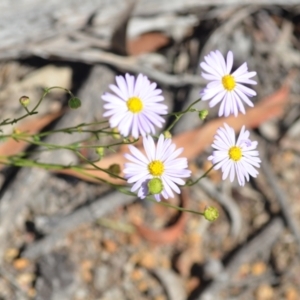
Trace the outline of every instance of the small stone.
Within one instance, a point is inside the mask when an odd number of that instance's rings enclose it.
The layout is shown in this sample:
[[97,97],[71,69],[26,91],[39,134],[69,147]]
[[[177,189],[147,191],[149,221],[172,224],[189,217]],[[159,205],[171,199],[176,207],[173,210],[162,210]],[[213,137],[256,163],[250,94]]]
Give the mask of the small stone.
[[29,285],[34,281],[36,277],[35,274],[26,272],[26,273],[19,274],[17,277],[17,281],[21,286],[25,287]]
[[139,291],[144,292],[146,292],[148,290],[149,286],[147,282],[148,281],[143,280],[145,281],[140,281],[137,286],[139,290]]
[[167,300],[166,296],[164,295],[157,295],[159,296],[155,296],[154,300]]
[[239,271],[239,275],[242,277],[247,277],[249,274],[251,270],[251,268],[250,264],[246,263],[244,265],[243,263],[240,267]]
[[97,268],[94,272],[94,286],[98,291],[102,291],[106,290],[111,283],[110,273],[111,271],[109,267],[104,264],[100,267]]
[[137,281],[141,280],[143,277],[144,276],[142,271],[139,269],[134,269],[131,273],[130,278],[131,276],[132,280]]
[[34,298],[36,296],[36,292],[35,288],[31,287],[30,287],[27,292],[27,294],[30,298]]
[[262,124],[259,126],[260,132],[261,132],[263,136],[272,141],[273,141],[277,140],[279,136],[279,132],[278,130],[279,126],[275,123],[277,122],[272,120],[271,121],[267,121]]
[[7,262],[12,262],[19,254],[19,250],[16,248],[9,248],[5,251],[4,258]]
[[257,290],[256,289],[256,294],[257,300],[273,300],[274,298],[274,291],[272,287],[266,284],[262,284],[264,285],[259,286]]
[[93,264],[94,263],[90,260],[86,259],[81,262],[81,274],[82,278],[86,283],[90,283],[93,279],[93,276],[91,271]]
[[116,252],[117,248],[117,244],[114,241],[110,240],[104,240],[103,243],[103,245],[106,251],[110,252],[108,253],[112,253]]
[[22,270],[29,266],[30,265],[30,261],[28,259],[24,258],[20,258],[13,261],[13,267],[17,270]]
[[300,297],[297,290],[293,287],[289,287],[285,292],[285,299],[288,300],[299,300],[300,298]]
[[111,299],[118,300],[125,300],[124,292],[119,288],[117,287],[112,287],[111,289],[107,290],[106,290],[101,299],[104,300],[113,300]]
[[263,262],[257,262],[252,265],[251,271],[254,276],[259,276],[266,272],[267,268],[266,264]]
[[146,268],[151,269],[155,267],[155,264],[156,260],[153,254],[149,252],[147,252],[142,254],[139,261],[140,265]]

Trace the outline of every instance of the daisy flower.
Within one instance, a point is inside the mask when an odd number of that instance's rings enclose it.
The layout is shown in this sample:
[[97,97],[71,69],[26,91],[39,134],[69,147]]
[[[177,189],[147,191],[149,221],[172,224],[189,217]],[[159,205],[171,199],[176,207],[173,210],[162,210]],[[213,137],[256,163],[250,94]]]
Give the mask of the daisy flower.
[[149,193],[154,195],[156,200],[160,201],[162,195],[166,199],[175,197],[173,191],[178,194],[181,194],[178,185],[182,185],[186,182],[181,178],[186,178],[191,175],[191,171],[187,169],[188,165],[186,158],[177,158],[182,153],[183,148],[176,149],[175,143],[174,145],[171,139],[165,139],[161,133],[156,146],[151,136],[147,136],[143,138],[143,143],[145,155],[135,147],[131,145],[129,145],[130,154],[125,154],[125,157],[131,162],[125,163],[124,173],[128,183],[134,183],[131,189],[132,193],[138,190],[138,197],[142,199],[146,197]]
[[245,114],[245,110],[243,102],[252,107],[253,105],[249,98],[256,95],[255,91],[245,86],[244,84],[250,84],[254,85],[258,83],[254,80],[248,79],[256,75],[256,72],[248,72],[247,63],[242,64],[236,71],[231,74],[233,63],[233,54],[230,50],[227,55],[226,62],[219,50],[210,52],[207,56],[204,57],[205,62],[200,63],[201,68],[205,71],[201,73],[202,77],[212,82],[207,84],[206,88],[200,93],[202,100],[211,100],[208,106],[213,107],[220,102],[219,116],[223,116],[228,117],[231,113],[237,116],[239,111]]
[[250,134],[248,130],[245,130],[245,126],[243,126],[236,142],[234,129],[224,123],[224,128],[219,128],[213,142],[212,146],[215,150],[212,155],[207,158],[212,161],[213,164],[215,164],[214,169],[221,169],[223,173],[222,179],[225,180],[230,174],[230,181],[232,182],[236,174],[240,186],[244,186],[245,180],[249,181],[250,177],[248,176],[257,177],[258,172],[255,168],[259,168],[261,161],[259,157],[259,153],[256,149],[258,143],[249,139]]
[[136,78],[126,73],[125,77],[121,76],[116,76],[116,85],[112,84],[109,87],[115,94],[105,93],[101,98],[107,103],[103,106],[107,110],[103,116],[106,117],[110,117],[109,122],[112,128],[118,128],[119,132],[125,137],[131,135],[136,139],[140,135],[144,136],[149,133],[155,134],[155,129],[154,125],[160,128],[165,121],[160,115],[164,115],[167,114],[167,105],[159,103],[165,99],[161,94],[161,90],[156,88],[157,84],[155,83],[150,83],[149,79],[140,73]]

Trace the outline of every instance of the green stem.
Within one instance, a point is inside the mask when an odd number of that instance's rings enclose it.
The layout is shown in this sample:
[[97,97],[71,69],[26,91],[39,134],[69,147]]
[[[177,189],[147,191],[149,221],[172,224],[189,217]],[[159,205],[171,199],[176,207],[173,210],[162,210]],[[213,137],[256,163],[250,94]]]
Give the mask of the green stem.
[[188,182],[184,185],[188,186],[192,186],[196,184],[202,179],[207,176],[209,172],[213,169],[216,164],[213,165],[201,176],[196,180],[194,181]]
[[85,156],[80,153],[81,152],[76,151],[77,155],[89,164],[93,166],[96,169],[105,173],[106,173],[111,176],[122,180],[126,181],[126,179],[111,172],[106,169],[101,168],[99,167],[91,161],[86,158]]
[[175,209],[179,211],[193,213],[199,215],[203,215],[203,213],[192,210],[186,209],[182,207],[170,204],[170,203],[159,201],[161,202],[158,202],[154,199],[146,197],[146,199],[150,201],[166,207],[169,207]]
[[11,125],[12,125],[25,118],[31,115],[37,114],[38,112],[36,111],[39,106],[43,100],[50,91],[54,89],[60,89],[64,91],[70,95],[71,97],[75,97],[74,96],[71,91],[65,88],[57,86],[55,86],[47,89],[46,88],[42,96],[39,100],[37,104],[35,106],[30,112],[26,106],[25,109],[27,113],[24,115],[18,118],[8,121],[11,119],[7,119],[0,123],[0,126]]
[[[24,167],[35,167],[42,168],[46,170],[61,170],[68,169],[76,171],[86,176],[107,184],[117,189],[119,188],[119,185],[114,184],[97,176],[91,174],[86,172],[87,171],[91,170],[95,171],[95,169],[88,168],[84,168],[81,166],[64,165],[56,164],[42,163],[35,161],[20,158],[16,157],[5,157],[1,156],[0,159],[5,159],[1,161],[0,160],[0,164],[9,166]],[[120,178],[125,180],[124,178],[120,177]],[[103,171],[107,173],[105,170]]]
[[175,119],[171,124],[166,130],[166,131],[170,131],[174,126],[180,119],[185,113],[189,112],[192,107],[197,103],[201,101],[201,98],[199,98],[190,105],[189,105],[187,109],[181,112],[176,112],[169,115],[171,115],[175,116]]
[[87,141],[90,141],[90,139],[86,140],[79,141],[68,145],[59,145],[46,143],[41,141],[29,140],[28,137],[32,138],[32,135],[25,135],[21,133],[22,134],[12,134],[11,137],[18,141],[22,141],[31,144],[48,148],[49,150],[64,149],[74,151],[78,151],[78,149],[84,148],[93,149],[101,147],[109,149],[109,148],[122,145],[132,144],[136,142],[137,140],[130,141],[126,142],[122,141],[122,142],[115,143],[108,145],[79,145]]

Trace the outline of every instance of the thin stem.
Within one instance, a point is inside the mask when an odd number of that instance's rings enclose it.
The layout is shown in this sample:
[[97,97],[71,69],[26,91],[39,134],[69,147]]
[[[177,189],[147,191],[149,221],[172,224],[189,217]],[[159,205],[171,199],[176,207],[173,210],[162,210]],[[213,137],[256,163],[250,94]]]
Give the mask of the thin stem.
[[164,202],[160,201],[162,202],[157,202],[155,199],[146,197],[146,199],[154,203],[156,203],[163,206],[169,207],[175,209],[179,211],[193,213],[199,215],[203,215],[203,213],[192,210],[186,209],[182,207],[170,204],[171,203]]
[[169,115],[171,115],[175,116],[175,119],[171,124],[166,130],[166,131],[170,131],[174,126],[180,119],[185,113],[189,112],[192,107],[197,103],[201,101],[201,98],[199,98],[190,105],[189,105],[187,109],[181,112],[176,112]]
[[38,102],[35,106],[30,112],[26,106],[25,109],[27,113],[24,115],[18,118],[12,119],[14,120],[7,119],[1,122],[0,125],[0,126],[11,125],[12,125],[25,118],[31,115],[37,114],[38,112],[36,111],[39,106],[45,97],[51,90],[56,89],[60,89],[64,91],[70,95],[72,97],[74,97],[73,93],[69,90],[65,88],[57,86],[53,86],[55,87],[52,87],[45,89],[43,94],[41,98],[40,98]]
[[72,144],[67,145],[63,145],[51,144],[40,141],[31,140],[27,139],[30,137],[30,138],[34,136],[21,134],[14,134],[10,136],[16,140],[25,142],[31,144],[45,147],[51,150],[62,149],[64,149],[74,151],[78,151],[78,149],[84,148],[93,149],[101,147],[109,149],[110,148],[116,146],[131,144],[135,143],[137,140],[130,141],[126,142],[122,141],[122,142],[115,143],[108,145],[79,145],[87,141],[90,141],[91,139],[84,140],[72,143]]
[[184,185],[188,186],[192,186],[196,184],[202,179],[207,176],[209,172],[213,169],[216,164],[213,165],[201,176],[196,180],[194,181],[188,182]]
[[[86,172],[87,171],[91,170],[95,171],[95,169],[87,168],[82,168],[84,167],[78,165],[74,166],[70,165],[64,165],[56,164],[42,163],[35,161],[33,161],[16,157],[0,157],[0,159],[5,159],[1,161],[0,160],[0,164],[7,165],[7,166],[26,167],[35,167],[42,168],[48,170],[59,170],[68,169],[76,171],[86,176],[107,184],[117,189],[119,188],[119,185],[114,184],[97,176],[91,174]],[[103,171],[107,173],[105,170]]]
[[34,135],[37,136],[42,137],[55,133],[66,133],[81,132],[96,133],[101,132],[110,127],[106,127],[102,129],[96,130],[82,130],[81,127],[91,126],[98,125],[108,122],[106,121],[102,121],[100,122],[86,123],[80,124],[76,126],[59,129],[48,131],[36,134]]
[[105,173],[106,173],[111,176],[122,180],[126,181],[126,179],[111,172],[106,169],[101,168],[99,167],[93,162],[89,160],[83,155],[78,151],[76,151],[76,154],[85,161],[91,165],[96,169]]

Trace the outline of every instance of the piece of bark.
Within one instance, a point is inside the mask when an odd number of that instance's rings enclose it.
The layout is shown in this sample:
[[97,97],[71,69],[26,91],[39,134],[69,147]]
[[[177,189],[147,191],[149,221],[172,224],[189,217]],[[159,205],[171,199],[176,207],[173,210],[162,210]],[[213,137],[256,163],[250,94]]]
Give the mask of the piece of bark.
[[182,278],[171,269],[170,269],[157,268],[153,270],[153,272],[158,278],[161,282],[167,293],[169,298],[167,299],[172,300],[183,300],[187,299],[187,294]]

